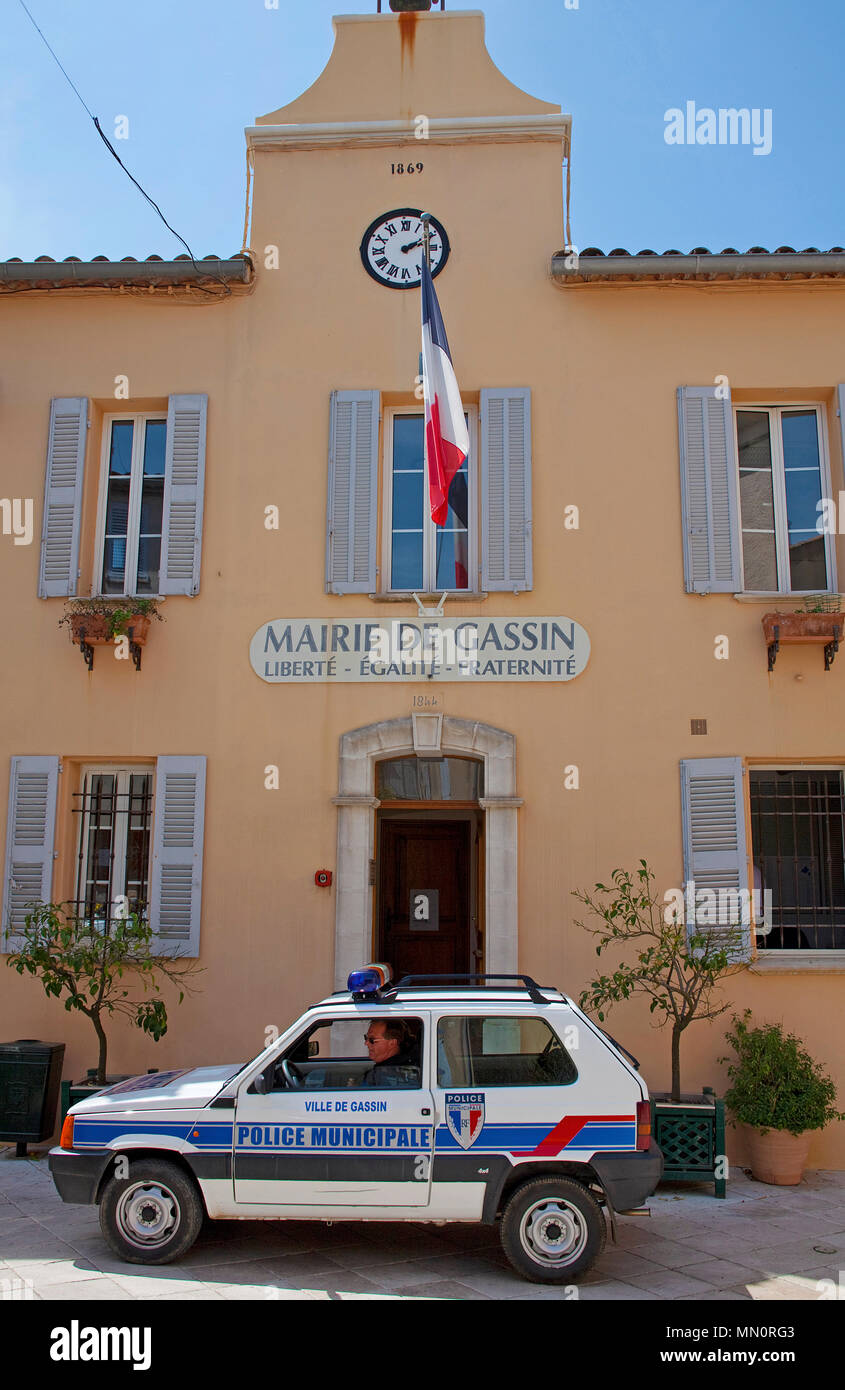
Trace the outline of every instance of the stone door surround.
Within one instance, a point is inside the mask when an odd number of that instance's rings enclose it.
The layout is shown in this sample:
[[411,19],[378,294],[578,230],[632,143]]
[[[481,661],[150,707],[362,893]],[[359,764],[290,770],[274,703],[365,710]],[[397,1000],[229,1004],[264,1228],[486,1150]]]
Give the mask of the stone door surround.
[[[370,960],[374,887],[369,881],[369,865],[375,854],[375,812],[381,804],[374,794],[376,761],[415,753],[413,717],[409,716],[365,726],[340,735],[338,794],[332,799],[338,810],[336,874],[335,989],[345,989],[348,973]],[[485,813],[485,972],[514,973],[518,970],[517,837],[517,810],[523,801],[515,793],[515,736],[487,724],[443,715],[439,751],[445,755],[473,757],[483,760],[485,794],[478,803]]]

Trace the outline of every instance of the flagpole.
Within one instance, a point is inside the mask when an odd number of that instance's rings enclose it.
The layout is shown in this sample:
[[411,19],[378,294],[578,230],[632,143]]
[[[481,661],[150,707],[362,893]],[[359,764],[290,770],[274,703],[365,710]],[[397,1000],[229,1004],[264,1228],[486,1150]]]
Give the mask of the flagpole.
[[[426,268],[431,272],[430,235],[430,214],[420,213],[423,230],[423,245]],[[438,569],[444,533],[442,526],[436,525],[435,530],[437,550],[436,565]],[[441,597],[441,609],[445,594],[445,590]]]
[[429,223],[431,214],[422,213],[421,218],[423,229],[423,245],[426,265],[430,273],[431,267],[430,242],[430,230]]

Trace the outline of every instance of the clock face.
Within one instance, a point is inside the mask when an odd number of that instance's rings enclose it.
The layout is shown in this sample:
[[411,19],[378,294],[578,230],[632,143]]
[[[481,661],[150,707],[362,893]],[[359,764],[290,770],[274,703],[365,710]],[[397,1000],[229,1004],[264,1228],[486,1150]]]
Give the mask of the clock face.
[[[423,252],[421,210],[404,208],[379,216],[365,232],[360,248],[363,264],[370,275],[381,284],[398,289],[420,288]],[[446,263],[450,248],[445,228],[432,216],[429,221],[432,277],[436,276]]]

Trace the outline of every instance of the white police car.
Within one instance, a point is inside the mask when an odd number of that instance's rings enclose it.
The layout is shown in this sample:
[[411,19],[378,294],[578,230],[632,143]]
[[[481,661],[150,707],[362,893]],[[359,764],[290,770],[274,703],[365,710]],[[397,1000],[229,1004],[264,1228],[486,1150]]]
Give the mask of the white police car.
[[369,966],[349,976],[349,992],[334,994],[314,1006],[249,1064],[150,1074],[120,1083],[72,1107],[49,1164],[64,1202],[98,1204],[102,1232],[113,1250],[128,1262],[159,1264],[178,1259],[192,1246],[206,1213],[211,1218],[501,1222],[502,1244],[514,1268],[533,1282],[564,1282],[589,1268],[605,1244],[605,1216],[640,1206],[662,1176],[663,1157],[650,1135],[648,1093],[633,1061],[565,996],[524,976],[464,977],[483,984],[449,983],[459,977],[407,977],[393,986],[385,966]]

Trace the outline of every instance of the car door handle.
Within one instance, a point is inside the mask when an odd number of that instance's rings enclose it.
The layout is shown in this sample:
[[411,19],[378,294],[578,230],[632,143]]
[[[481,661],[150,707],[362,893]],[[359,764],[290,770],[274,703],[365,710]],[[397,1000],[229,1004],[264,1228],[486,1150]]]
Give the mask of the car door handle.
[[430,1108],[421,1108],[421,1115],[426,1116],[430,1116],[431,1112]]

